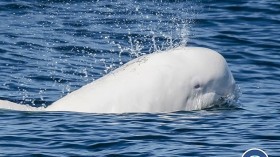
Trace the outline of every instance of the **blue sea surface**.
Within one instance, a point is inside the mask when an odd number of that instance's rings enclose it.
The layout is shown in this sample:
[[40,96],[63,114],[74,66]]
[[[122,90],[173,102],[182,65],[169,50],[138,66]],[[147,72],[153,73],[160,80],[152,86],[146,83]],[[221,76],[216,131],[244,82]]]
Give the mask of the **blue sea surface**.
[[240,87],[241,95],[239,99],[240,107],[234,108],[215,108],[199,111],[152,114],[148,113],[136,114],[93,114],[62,112],[24,112],[4,110],[0,110],[0,156],[116,156],[131,156],[135,157],[160,156],[164,157],[187,156],[204,157],[208,156],[231,157],[241,156],[247,150],[251,148],[259,148],[263,150],[271,157],[280,157],[280,151],[280,10],[280,0],[230,0],[226,1],[206,0],[86,0],[0,0],[0,99],[37,106],[47,106],[58,99],[88,83],[93,81],[134,58],[160,50],[164,50],[181,45],[208,47],[221,53],[226,59],[237,83]]

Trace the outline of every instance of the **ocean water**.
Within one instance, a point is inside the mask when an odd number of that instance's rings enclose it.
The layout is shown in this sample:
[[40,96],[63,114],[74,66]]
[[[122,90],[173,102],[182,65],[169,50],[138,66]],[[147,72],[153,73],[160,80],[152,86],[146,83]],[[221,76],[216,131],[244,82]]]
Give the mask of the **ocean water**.
[[67,0],[0,0],[0,99],[37,106],[46,106],[72,91],[102,76],[132,59],[159,50],[164,50],[181,45],[208,47],[221,53],[226,59],[241,90],[241,95],[238,102],[241,107],[233,108],[216,108],[198,111],[155,114],[93,114],[62,112],[24,112],[0,110],[0,156],[139,156],[143,157],[150,156],[193,156],[202,157],[211,156],[232,157],[241,156],[248,149],[256,147],[262,149],[271,157],[280,157],[280,151],[280,80],[280,2],[276,0],[231,0],[227,1],[209,0],[193,0],[189,1],[179,0]]

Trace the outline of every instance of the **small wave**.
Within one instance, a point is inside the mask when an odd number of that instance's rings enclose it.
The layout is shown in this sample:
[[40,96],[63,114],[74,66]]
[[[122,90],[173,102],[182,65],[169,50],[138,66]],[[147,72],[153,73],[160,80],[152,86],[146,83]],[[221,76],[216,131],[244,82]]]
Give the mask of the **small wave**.
[[11,4],[6,4],[0,5],[0,10],[3,11],[12,11],[25,10],[32,9],[32,7],[26,4],[14,3],[9,3]]
[[242,92],[240,86],[236,84],[236,85],[235,89],[233,93],[226,96],[227,97],[222,97],[215,103],[211,105],[210,106],[210,107],[205,110],[221,110],[226,109],[224,110],[231,109],[239,109],[241,107],[241,103],[239,102],[239,98],[242,94]]
[[85,53],[88,54],[93,54],[98,53],[101,51],[99,50],[93,49],[89,47],[81,46],[77,46],[70,45],[66,46],[57,46],[53,47],[54,50],[65,53],[66,54],[71,54],[75,53],[73,54],[77,55]]

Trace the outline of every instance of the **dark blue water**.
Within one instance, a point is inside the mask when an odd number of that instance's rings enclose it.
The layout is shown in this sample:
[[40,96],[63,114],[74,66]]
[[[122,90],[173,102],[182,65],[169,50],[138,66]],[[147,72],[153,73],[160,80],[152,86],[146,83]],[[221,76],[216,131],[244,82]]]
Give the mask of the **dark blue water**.
[[48,105],[70,92],[100,77],[124,63],[140,55],[150,53],[159,49],[163,50],[180,45],[203,46],[219,51],[227,60],[235,78],[241,88],[242,94],[239,100],[240,108],[230,108],[160,114],[90,114],[61,112],[57,113],[35,113],[0,110],[0,156],[164,156],[193,156],[202,157],[211,156],[232,157],[241,156],[247,149],[257,147],[267,152],[270,157],[278,157],[280,153],[280,89],[280,2],[276,0],[238,0],[234,1],[196,0],[191,1],[175,0],[164,1],[156,0],[151,1],[147,0],[136,1],[100,0],[1,0],[0,8],[0,98],[6,100],[38,106]]

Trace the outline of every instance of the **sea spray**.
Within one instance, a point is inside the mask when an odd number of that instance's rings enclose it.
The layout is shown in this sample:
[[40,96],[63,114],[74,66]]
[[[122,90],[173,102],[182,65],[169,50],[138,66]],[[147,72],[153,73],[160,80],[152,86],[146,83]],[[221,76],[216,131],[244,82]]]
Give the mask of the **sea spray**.
[[18,65],[13,67],[12,71],[21,71],[21,73],[14,72],[11,77],[16,78],[17,82],[6,82],[4,88],[7,90],[17,87],[18,92],[9,94],[13,101],[29,104],[35,104],[38,102],[43,102],[49,104],[72,91],[77,89],[83,85],[93,81],[99,78],[129,61],[142,55],[161,51],[187,44],[189,40],[193,19],[197,9],[195,2],[191,2],[178,0],[170,2],[168,1],[137,1],[130,0],[126,1],[65,1],[31,2],[26,2],[28,6],[32,8],[31,10],[24,9],[15,13],[8,19],[7,36],[4,41],[13,41],[13,46],[17,51],[9,49],[11,52],[8,57],[17,59]]

